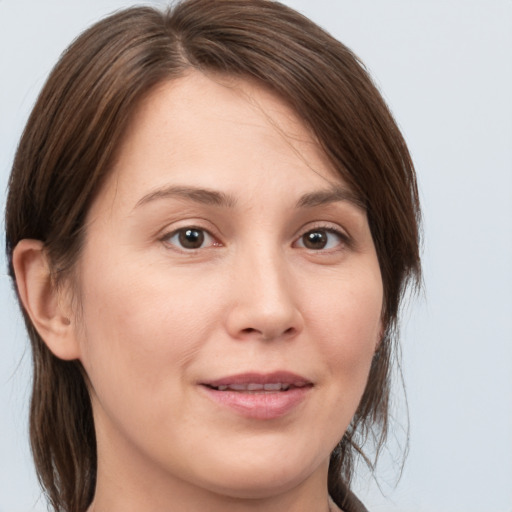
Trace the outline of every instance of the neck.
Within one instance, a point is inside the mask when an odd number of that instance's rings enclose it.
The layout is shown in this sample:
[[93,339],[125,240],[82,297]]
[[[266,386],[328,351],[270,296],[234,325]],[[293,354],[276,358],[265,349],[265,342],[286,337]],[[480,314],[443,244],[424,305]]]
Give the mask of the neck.
[[[332,500],[329,496],[327,504],[327,512],[343,512]],[[87,512],[101,512],[101,508],[97,507],[95,502],[93,502],[89,508],[88,507]],[[284,509],[287,510],[289,509]]]
[[[126,471],[103,466],[99,463],[97,483],[94,500],[87,512],[140,512],[140,510],[157,510],[161,512],[176,512],[184,510],[188,512],[268,512],[340,512],[327,493],[327,468],[320,468],[304,481],[293,482],[279,489],[235,490],[240,496],[208,490],[203,487],[170,477],[162,473],[158,475],[154,470],[151,474],[138,464],[130,464]],[[137,467],[137,472],[131,469]]]
[[106,429],[102,429],[97,437],[98,451],[98,467],[94,500],[87,512],[139,512],[143,510],[157,510],[161,512],[176,512],[185,510],[189,512],[286,512],[340,512],[337,506],[329,499],[327,485],[329,459],[324,461],[307,474],[298,474],[295,463],[290,465],[284,473],[272,473],[272,467],[263,473],[259,464],[254,465],[253,471],[247,466],[241,471],[232,470],[226,475],[220,475],[212,468],[198,476],[186,467],[165,467],[154,458],[147,457],[127,440],[118,435],[114,436],[105,435]]
[[[322,500],[322,503],[316,503],[313,508],[309,508],[309,506],[303,503],[292,508],[284,503],[279,503],[277,509],[273,506],[271,511],[276,510],[279,512],[285,510],[289,512],[309,512],[313,511],[324,512],[343,512],[332,500],[329,495],[326,500]],[[261,503],[244,504],[240,501],[236,506],[238,511],[249,512],[258,512],[263,511],[268,512],[270,510],[267,504]],[[103,512],[107,510],[114,512],[111,509],[101,505],[101,499],[95,499],[86,512]],[[173,511],[183,510],[174,504],[169,506],[166,510],[170,512]],[[210,505],[202,504],[200,509],[196,509],[203,511],[207,509],[208,511],[212,510]],[[135,510],[134,504],[130,504],[128,507],[122,510]]]

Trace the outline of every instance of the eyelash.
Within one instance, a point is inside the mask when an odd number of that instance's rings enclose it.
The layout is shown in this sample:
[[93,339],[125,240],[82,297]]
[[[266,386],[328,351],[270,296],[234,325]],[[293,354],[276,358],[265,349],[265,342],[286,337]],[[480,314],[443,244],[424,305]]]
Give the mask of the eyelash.
[[[314,252],[335,252],[342,249],[340,246],[350,246],[350,239],[347,234],[331,225],[318,225],[313,227],[302,233],[294,244],[294,245],[302,242],[301,248]],[[316,233],[325,233],[336,236],[338,239],[338,241],[335,248],[328,248],[314,249],[306,247],[303,242],[306,235]]]
[[[350,246],[351,241],[348,235],[340,230],[335,228],[331,225],[319,225],[311,228],[301,234],[292,245],[302,244],[298,247],[315,253],[326,252],[334,252],[341,249],[339,246]],[[171,246],[179,251],[191,253],[195,251],[212,247],[219,247],[223,245],[206,229],[201,227],[191,225],[182,227],[164,235],[161,239],[166,245]],[[304,244],[304,236],[316,233],[326,233],[337,237],[338,241],[335,248],[328,248],[322,247],[319,249],[308,247]],[[179,240],[183,236],[187,236],[188,231],[190,235],[194,232],[198,233],[201,246],[198,247],[185,247],[182,245],[183,239]],[[202,245],[207,238],[211,239],[210,244],[204,248]],[[174,243],[171,240],[178,236],[178,240]]]
[[214,242],[210,244],[210,247],[214,247],[223,245],[220,242],[216,241],[215,237],[206,229],[196,226],[191,226],[184,226],[164,235],[161,239],[163,242],[172,247],[184,252],[190,252],[197,251],[201,249],[205,249],[205,247],[189,248],[181,246],[177,243],[172,243],[171,240],[176,237],[180,237],[182,235],[186,236],[187,232],[196,232],[200,234],[199,239],[203,242],[205,238],[210,238]]

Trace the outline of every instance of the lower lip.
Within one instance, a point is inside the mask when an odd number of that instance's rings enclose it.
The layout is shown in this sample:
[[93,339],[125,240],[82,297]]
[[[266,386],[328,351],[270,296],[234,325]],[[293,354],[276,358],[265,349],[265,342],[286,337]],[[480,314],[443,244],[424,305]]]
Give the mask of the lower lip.
[[207,395],[214,401],[223,406],[230,408],[245,417],[253,419],[263,420],[267,420],[279,418],[291,412],[303,402],[312,386],[307,386],[290,389],[286,391],[272,392],[257,392],[221,391],[206,386],[202,386]]

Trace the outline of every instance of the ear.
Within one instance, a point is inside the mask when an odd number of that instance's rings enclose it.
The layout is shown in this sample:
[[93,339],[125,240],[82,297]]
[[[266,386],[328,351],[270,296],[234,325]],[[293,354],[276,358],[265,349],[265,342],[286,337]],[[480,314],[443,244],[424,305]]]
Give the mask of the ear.
[[77,359],[80,354],[78,341],[76,337],[76,330],[71,320],[72,316],[72,310],[69,295],[58,289],[51,275],[49,262],[42,242],[38,240],[24,239],[18,243],[13,252],[13,263],[19,295],[23,305],[35,328],[50,350],[56,357],[66,360]]

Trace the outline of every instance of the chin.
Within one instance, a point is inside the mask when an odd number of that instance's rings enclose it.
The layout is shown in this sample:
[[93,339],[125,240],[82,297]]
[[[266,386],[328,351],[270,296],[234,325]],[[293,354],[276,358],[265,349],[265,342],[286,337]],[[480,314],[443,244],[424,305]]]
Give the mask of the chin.
[[278,495],[285,493],[298,486],[304,479],[297,475],[282,475],[279,479],[272,478],[267,475],[256,475],[253,473],[250,475],[238,475],[237,479],[232,477],[224,482],[218,482],[212,483],[210,490],[217,494],[235,499],[250,499],[254,500],[271,498]]
[[295,488],[316,474],[325,473],[325,468],[328,464],[329,458],[325,461],[320,462],[313,460],[305,465],[305,457],[293,456],[283,454],[278,457],[271,457],[258,461],[258,456],[250,461],[230,465],[211,473],[215,475],[215,481],[211,480],[203,486],[216,493],[236,499],[266,499],[284,493]]

